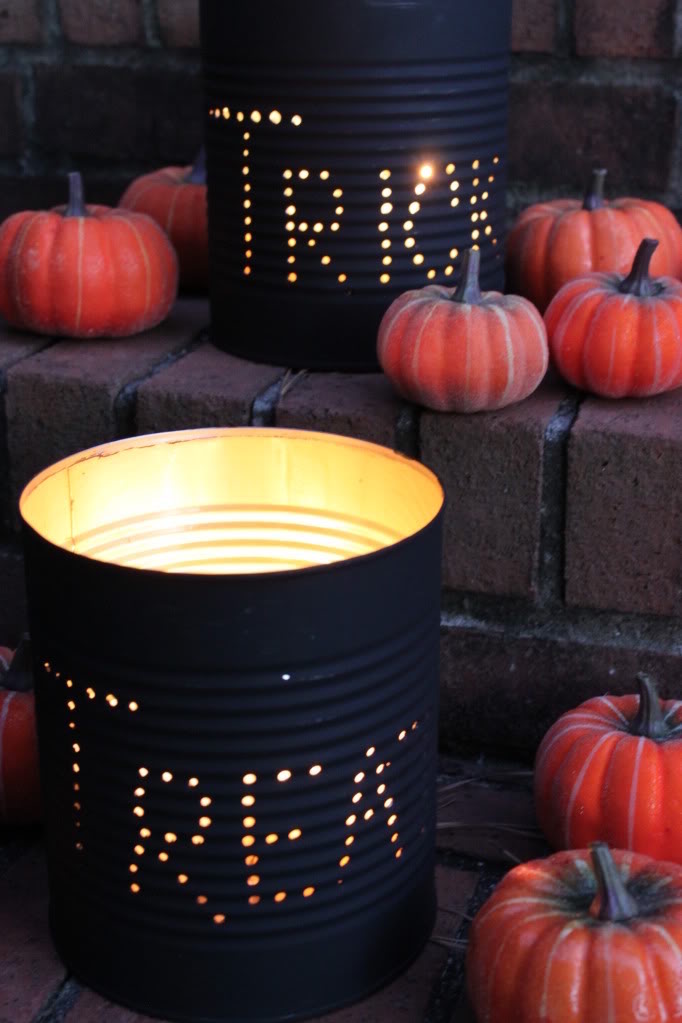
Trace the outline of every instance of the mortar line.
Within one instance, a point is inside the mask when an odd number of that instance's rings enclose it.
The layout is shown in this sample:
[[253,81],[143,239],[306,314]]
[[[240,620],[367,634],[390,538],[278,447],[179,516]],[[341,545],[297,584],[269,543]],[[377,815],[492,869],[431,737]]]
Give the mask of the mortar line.
[[405,402],[398,413],[394,424],[394,444],[395,450],[409,457],[419,460],[421,456],[419,427],[421,414],[418,406],[412,403]]
[[280,376],[255,396],[251,404],[248,422],[248,426],[259,427],[275,426],[277,409],[282,392],[285,386],[295,386],[296,377],[291,377],[291,370],[284,370]]
[[73,977],[67,975],[56,990],[51,994],[33,1019],[31,1023],[62,1023],[82,993],[83,989]]

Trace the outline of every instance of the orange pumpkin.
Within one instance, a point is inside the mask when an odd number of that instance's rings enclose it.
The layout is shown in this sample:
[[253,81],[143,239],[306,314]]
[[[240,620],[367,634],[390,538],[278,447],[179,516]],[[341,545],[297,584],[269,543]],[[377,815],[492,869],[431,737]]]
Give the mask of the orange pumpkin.
[[576,277],[594,271],[627,272],[642,239],[654,235],[661,242],[652,264],[653,274],[682,277],[682,229],[672,213],[659,203],[629,197],[606,201],[603,193],[606,170],[593,171],[592,181],[583,200],[561,199],[532,205],[519,215],[508,236],[506,251],[506,280],[508,290],[527,297],[543,312],[560,287]]
[[625,277],[619,274],[592,273],[577,279],[561,288],[546,310],[545,319],[552,357],[561,375],[576,387],[609,398],[652,396],[682,386],[682,283],[670,277],[650,278],[648,272],[651,256],[658,243],[652,239],[645,239],[638,248],[630,273]]
[[2,663],[7,663],[8,671],[0,670],[0,826],[27,825],[40,819],[41,812],[34,694],[30,691],[17,691],[9,687],[13,684],[11,668],[13,651],[0,647]]
[[454,289],[433,285],[404,293],[389,306],[380,323],[377,348],[379,362],[395,389],[403,396],[426,407],[440,411],[470,412],[498,409],[523,399],[536,389],[546,372],[548,361],[547,337],[542,319],[533,305],[521,297],[480,291],[478,280],[480,254],[479,250],[468,250],[463,256],[461,277],[458,287]]
[[69,205],[54,211],[24,211],[12,215],[0,225],[0,312],[11,325],[43,334],[83,338],[131,336],[154,326],[166,317],[177,294],[177,257],[167,237],[152,219],[144,215],[102,206],[85,206],[80,174],[69,174]]
[[137,178],[126,190],[119,202],[120,207],[148,214],[161,226],[170,238],[178,254],[180,273],[180,284],[183,289],[195,291],[206,291],[208,286],[208,236],[207,193],[204,152],[203,147],[193,166],[172,166],[163,168]]
[[574,848],[598,840],[661,859],[682,863],[682,701],[659,701],[652,681],[645,675],[638,676],[639,695],[605,696],[591,699],[560,717],[545,735],[535,757],[534,786],[537,819],[549,843],[555,848]]
[[507,874],[473,920],[467,952],[467,984],[478,1023],[672,1023],[682,1013],[682,867],[597,844],[590,850],[574,850],[518,865]]

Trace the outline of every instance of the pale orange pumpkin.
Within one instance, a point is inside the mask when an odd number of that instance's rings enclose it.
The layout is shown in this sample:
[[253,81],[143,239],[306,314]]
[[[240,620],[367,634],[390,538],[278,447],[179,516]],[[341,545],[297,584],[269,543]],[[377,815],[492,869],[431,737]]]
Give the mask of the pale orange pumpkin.
[[380,365],[398,393],[412,401],[434,410],[465,413],[498,409],[522,400],[535,390],[545,375],[548,362],[547,336],[542,317],[530,302],[519,296],[480,291],[478,279],[480,251],[468,250],[463,257],[460,283],[454,289],[433,285],[405,293],[394,301],[383,316],[379,329],[377,351]]

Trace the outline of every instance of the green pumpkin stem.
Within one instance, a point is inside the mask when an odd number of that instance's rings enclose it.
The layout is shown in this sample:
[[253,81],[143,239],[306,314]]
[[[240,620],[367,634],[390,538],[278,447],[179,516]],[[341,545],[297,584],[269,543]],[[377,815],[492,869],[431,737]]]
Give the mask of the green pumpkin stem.
[[645,238],[640,244],[635,255],[630,273],[624,278],[618,288],[620,293],[633,295],[639,297],[650,297],[660,292],[661,288],[649,275],[649,268],[652,255],[659,243],[657,239]]
[[604,196],[604,190],[605,178],[608,171],[604,168],[597,168],[592,171],[590,182],[584,196],[582,209],[592,211],[603,207],[605,203]]
[[597,893],[589,909],[589,913],[594,919],[611,922],[621,922],[629,920],[639,915],[639,907],[636,901],[627,890],[607,844],[603,842],[595,842],[590,845],[590,853],[597,884]]
[[480,251],[476,249],[469,249],[464,252],[462,259],[460,280],[451,298],[452,301],[473,305],[478,305],[482,303],[483,297],[479,284]]
[[69,197],[68,203],[63,215],[66,217],[83,217],[89,215],[85,203],[82,178],[80,172],[70,172],[68,175]]
[[639,693],[639,708],[636,716],[633,720],[630,729],[632,735],[647,737],[654,740],[664,738],[667,734],[667,730],[655,684],[649,675],[640,672],[636,677]]
[[205,147],[202,145],[190,170],[183,180],[184,182],[190,184],[206,184],[206,158]]

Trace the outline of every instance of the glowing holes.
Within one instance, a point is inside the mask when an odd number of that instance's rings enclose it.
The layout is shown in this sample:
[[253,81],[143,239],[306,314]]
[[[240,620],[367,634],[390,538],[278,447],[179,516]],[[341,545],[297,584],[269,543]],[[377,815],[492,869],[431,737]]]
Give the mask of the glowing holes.
[[257,780],[257,776],[253,773],[248,773],[243,776],[242,780],[243,784],[247,785],[251,785],[255,784]]
[[298,230],[301,232],[305,232],[308,230],[309,226],[307,222],[303,221],[298,225]]
[[322,771],[322,766],[318,764],[310,766],[309,773],[312,776],[318,776]]
[[445,276],[450,276],[452,275],[454,271],[454,267],[451,265],[447,265],[444,270]]
[[359,784],[365,777],[365,772],[361,771],[356,774],[354,778],[354,783]]
[[355,814],[351,814],[345,821],[346,826],[350,827],[351,826],[356,822],[357,818]]
[[356,804],[361,801],[363,797],[363,793],[361,792],[357,792],[353,795],[352,800],[352,804]]
[[198,786],[199,784],[199,779],[195,777],[191,777],[188,781],[188,785],[190,788],[194,788]]
[[272,833],[266,836],[265,839],[266,844],[272,845],[278,842],[279,838],[278,834]]
[[485,235],[489,236],[492,232],[492,228],[489,224],[485,229]]
[[258,905],[261,900],[261,896],[257,895],[251,895],[248,899],[248,905]]
[[417,253],[413,258],[413,262],[415,265],[419,265],[423,264],[425,258],[423,254]]
[[288,839],[292,841],[298,840],[302,835],[302,831],[298,828],[294,828],[289,831],[288,835]]
[[72,765],[72,769],[73,773],[79,773],[80,771],[80,767],[78,763],[73,763]]
[[455,259],[457,258],[459,254],[459,250],[456,248],[454,248],[450,250],[449,255],[451,259]]
[[471,216],[471,218],[470,218],[473,223],[477,222],[479,218],[479,214],[475,211]]
[[205,828],[210,827],[212,823],[212,819],[207,816],[200,817],[198,822],[200,827]]
[[255,837],[252,835],[245,835],[241,840],[241,845],[247,848],[252,847],[255,843]]
[[380,275],[379,279],[381,284],[386,284],[390,282],[390,274],[386,273],[384,273]]
[[340,226],[338,222],[333,222],[330,226],[331,231],[334,232],[338,231]]
[[339,861],[339,866],[343,868],[344,867],[350,862],[350,856],[348,855],[344,855]]
[[170,844],[174,844],[177,840],[177,835],[172,832],[168,832],[164,834],[164,840]]
[[[476,158],[472,163],[472,169],[476,170],[477,169],[478,169],[480,165],[480,161]],[[492,161],[495,162],[495,161],[496,160]]]
[[297,273],[292,271],[287,275],[287,279],[290,283],[294,283],[297,281],[298,277]]
[[75,702],[71,700],[67,702],[67,706],[70,711],[71,711],[75,710],[76,706]]
[[410,237],[405,240],[404,244],[406,248],[412,248],[415,246],[416,242],[414,238]]
[[415,215],[420,210],[421,206],[418,201],[414,201],[410,203],[408,209],[410,214]]
[[162,862],[167,862],[169,859],[169,855],[167,852],[163,851],[158,854],[158,859]]
[[205,841],[204,836],[200,835],[194,835],[191,839],[192,844],[196,846],[203,845]]
[[142,798],[145,794],[145,789],[141,787],[137,787],[134,791],[134,795],[139,798]]
[[316,222],[313,226],[313,231],[317,233],[321,232],[323,229],[323,224],[320,222]]
[[389,201],[381,204],[380,211],[381,215],[387,215],[391,213],[393,209],[393,205]]
[[72,688],[73,686],[73,681],[69,679],[67,681],[66,679],[66,684],[67,688]]
[[139,704],[135,701],[130,701],[128,705],[128,708],[130,712],[136,712],[139,708]]
[[383,239],[381,242],[381,248],[383,249],[387,249],[391,248],[392,244],[391,240],[389,239]]
[[94,699],[96,695],[95,691],[92,687],[88,687],[86,690],[86,695],[87,695],[89,699]]
[[288,206],[287,206],[285,210],[285,213],[289,216],[293,216],[296,212],[296,206],[292,204]]
[[184,874],[180,873],[182,874],[177,875],[177,880],[179,884],[183,885],[187,883],[189,879],[188,875]]
[[478,199],[476,195],[472,195],[470,198],[470,202],[473,206],[474,205],[477,203]]
[[392,257],[389,255],[382,257],[382,264],[386,266],[391,265],[392,263]]
[[281,123],[282,119],[282,114],[278,110],[274,110],[269,113],[269,118],[270,122],[277,125]]
[[135,894],[139,893],[141,889],[139,884],[133,882],[130,886],[130,891]]
[[206,896],[204,895],[200,895],[196,897],[196,903],[199,905],[204,905],[206,904],[208,900]]
[[335,213],[336,215],[341,216],[344,212],[344,208],[341,204],[335,208]]
[[460,185],[459,181],[455,180],[450,183],[450,190],[454,192],[458,190]]
[[486,191],[484,191],[481,196],[482,199],[484,200],[488,199],[489,195],[490,194]]
[[371,819],[374,815],[374,810],[370,808],[366,811],[364,815],[364,819],[367,821]]
[[251,874],[246,879],[246,884],[251,887],[257,886],[260,882],[260,876],[256,874]]
[[397,832],[392,835],[390,840],[392,844],[394,844],[398,841],[399,837],[399,832],[398,834]]
[[285,169],[283,172],[283,177],[288,180],[292,178],[293,176],[293,171],[290,169]]
[[446,173],[449,175],[455,172],[456,166],[454,163],[448,163],[445,169]]
[[456,208],[459,204],[459,199],[456,197],[452,199],[450,203],[451,207]]
[[151,833],[150,829],[144,827],[140,829],[139,833],[140,837],[147,839],[147,838],[151,837]]
[[288,221],[285,225],[285,229],[290,232],[291,231],[295,230],[296,224],[292,221]]
[[423,164],[419,169],[419,175],[422,179],[427,180],[433,176],[434,170],[432,164]]
[[382,795],[386,789],[386,785],[387,784],[383,783],[378,786],[376,791],[378,795]]
[[246,856],[244,861],[246,866],[254,866],[259,862],[259,858],[256,854],[250,854]]
[[378,224],[378,230],[383,233],[384,232],[388,230],[389,230],[389,225],[387,222],[383,221]]
[[339,274],[337,280],[338,278],[339,283],[345,283],[347,280],[347,276],[345,273],[341,273],[342,274]]
[[341,198],[343,194],[343,190],[340,188],[336,188],[333,192],[332,194],[334,198]]
[[367,749],[365,754],[367,758],[370,758],[375,754],[376,750],[375,746],[371,746]]
[[252,816],[247,816],[243,818],[242,824],[246,828],[253,828],[256,823],[256,818]]
[[79,753],[81,748],[79,744],[77,743],[72,743],[72,748],[74,752]]
[[309,886],[304,888],[302,894],[304,898],[310,897],[314,894],[315,890],[314,886]]
[[298,175],[301,180],[306,180],[309,176],[309,171],[304,168],[300,170],[299,171]]
[[291,123],[295,126],[300,126],[302,123],[302,118],[300,115],[296,114],[294,115],[293,115],[291,119]]
[[480,179],[478,177],[474,177],[476,178],[473,178],[472,183],[473,187],[477,187],[480,183]]
[[284,189],[283,193],[285,197],[289,197],[293,196],[293,189],[290,187],[288,187]]
[[426,185],[422,183],[418,183],[415,187],[414,191],[416,195],[423,195],[426,189]]
[[245,164],[242,169],[242,174],[246,177],[249,173],[249,167]]
[[403,850],[404,849],[400,848],[396,851],[395,856],[395,858],[398,859],[402,856]]
[[287,769],[283,769],[278,772],[276,776],[278,782],[285,782],[291,779],[292,775],[291,771]]
[[328,180],[330,176],[330,172],[327,170],[322,170],[319,175],[321,180]]
[[477,228],[471,232],[471,237],[474,241],[478,239],[480,236],[480,232]]
[[244,113],[240,111],[238,111],[236,115],[236,119],[240,122],[244,121],[245,117]]
[[387,820],[387,826],[390,826],[389,827],[393,825],[397,819],[397,815],[396,814],[392,814]]
[[252,111],[250,116],[252,121],[259,124],[262,119],[262,114],[257,110]]
[[483,221],[487,219],[488,215],[486,211],[483,209],[480,213],[480,220]]
[[168,783],[172,781],[173,777],[172,773],[168,771],[164,771],[161,776],[163,782]]
[[287,897],[287,893],[283,891],[278,891],[274,896],[274,900],[276,903],[280,903],[284,901]]
[[225,923],[226,918],[224,914],[218,913],[214,914],[212,918],[214,923],[217,925],[221,925]]
[[381,180],[386,180],[390,179],[391,175],[391,171],[388,169],[384,169],[380,171],[379,176]]
[[385,808],[389,808],[393,806],[394,800],[391,796],[385,800],[383,804]]
[[137,844],[134,848],[134,852],[139,856],[143,855],[145,851],[144,846]]
[[352,835],[348,835],[344,842],[344,845],[348,847],[352,845],[354,843],[355,839],[356,838]]
[[384,770],[386,765],[384,763],[380,763],[376,768],[376,774],[382,774]]
[[207,807],[211,805],[212,801],[211,797],[205,796],[200,799],[200,805],[203,807]]

